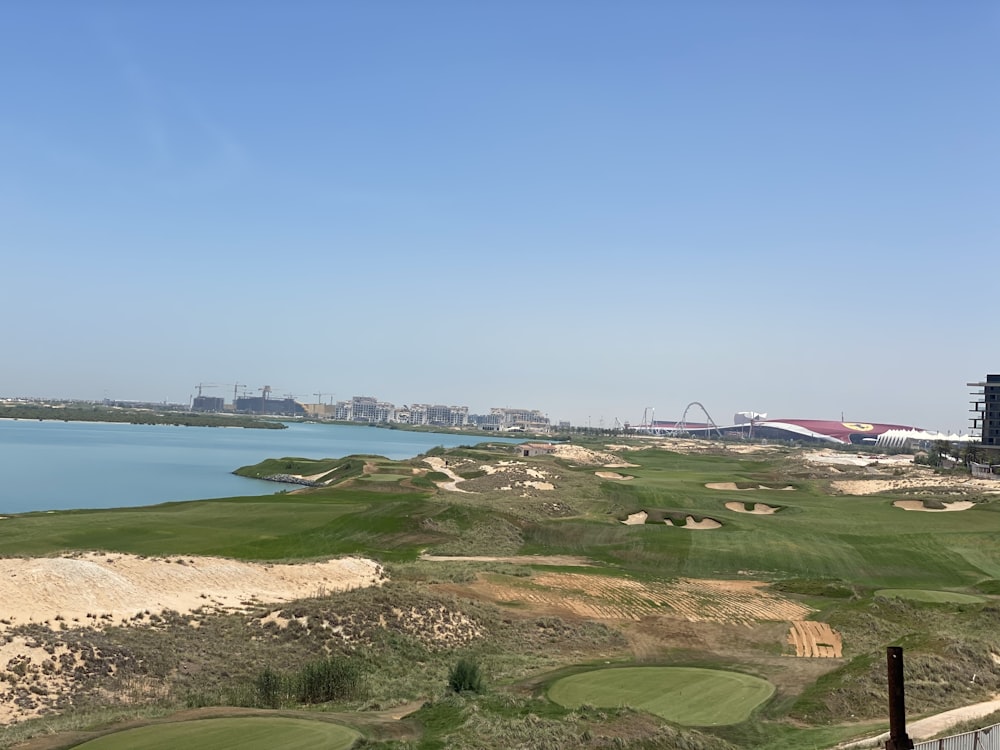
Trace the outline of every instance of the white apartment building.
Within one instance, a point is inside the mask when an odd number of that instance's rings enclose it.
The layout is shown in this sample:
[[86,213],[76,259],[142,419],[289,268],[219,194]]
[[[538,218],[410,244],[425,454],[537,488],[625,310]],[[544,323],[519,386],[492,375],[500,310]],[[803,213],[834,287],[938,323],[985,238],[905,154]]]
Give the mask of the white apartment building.
[[515,408],[500,408],[496,407],[491,409],[488,429],[538,431],[547,431],[551,428],[548,417],[540,411]]

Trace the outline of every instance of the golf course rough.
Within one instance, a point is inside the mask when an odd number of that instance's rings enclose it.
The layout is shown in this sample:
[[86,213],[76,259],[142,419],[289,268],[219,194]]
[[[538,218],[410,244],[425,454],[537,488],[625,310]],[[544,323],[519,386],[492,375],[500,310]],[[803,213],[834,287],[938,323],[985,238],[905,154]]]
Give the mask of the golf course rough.
[[245,717],[239,718],[198,719],[190,721],[152,725],[115,733],[77,745],[77,750],[175,750],[180,747],[189,750],[301,750],[320,748],[327,750],[348,750],[361,735],[352,729],[329,722],[281,717]]
[[610,708],[625,706],[647,711],[673,722],[688,726],[705,726],[734,724],[747,720],[755,709],[773,695],[775,687],[769,682],[753,676],[731,671],[688,667],[627,667],[603,669],[576,674],[559,680],[550,687],[548,694],[551,700],[571,709],[585,704]]

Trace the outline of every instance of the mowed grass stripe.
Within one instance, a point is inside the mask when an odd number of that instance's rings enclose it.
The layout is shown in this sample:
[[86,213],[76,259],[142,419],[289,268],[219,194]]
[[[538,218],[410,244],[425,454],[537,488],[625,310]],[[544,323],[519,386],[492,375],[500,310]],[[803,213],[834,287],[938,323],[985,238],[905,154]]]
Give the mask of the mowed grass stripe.
[[326,750],[348,750],[360,736],[358,732],[343,726],[326,722],[280,717],[248,717],[236,718],[202,719],[184,722],[159,724],[123,731],[77,745],[78,750],[175,750],[276,750],[312,750],[317,747]]
[[982,597],[953,592],[916,589],[882,589],[875,592],[875,596],[887,598],[897,598],[921,602],[934,603],[951,603],[970,604],[981,603],[986,600]]
[[4,519],[2,529],[4,554],[43,555],[56,551],[98,549],[144,555],[192,554],[197,555],[218,555],[248,559],[297,559],[364,551],[370,547],[413,547],[411,557],[420,541],[417,524],[413,517],[438,511],[425,506],[427,496],[416,492],[400,495],[344,490],[326,490],[314,493],[174,503],[136,508],[25,514]]
[[774,693],[774,685],[762,679],[736,672],[688,667],[628,667],[589,671],[563,678],[553,684],[547,692],[553,701],[569,708],[575,708],[586,704],[604,707],[628,706],[655,714],[673,722],[689,726],[703,726],[733,724],[747,720],[753,711]]

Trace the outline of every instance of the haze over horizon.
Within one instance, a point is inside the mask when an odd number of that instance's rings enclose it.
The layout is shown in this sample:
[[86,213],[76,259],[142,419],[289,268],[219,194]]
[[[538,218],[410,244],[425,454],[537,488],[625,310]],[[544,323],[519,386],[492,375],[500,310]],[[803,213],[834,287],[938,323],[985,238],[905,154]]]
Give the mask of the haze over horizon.
[[1000,66],[1000,6],[990,2],[698,3],[525,2],[219,3],[43,0],[0,8],[0,78],[6,105],[0,121],[0,247],[5,248],[3,395],[186,402],[198,382],[269,384],[279,394],[373,395],[396,404],[421,402],[534,408],[577,424],[640,420],[647,405],[662,419],[678,419],[689,401],[701,401],[720,424],[742,409],[789,417],[888,422],[968,432],[968,382],[1000,369],[987,280],[1000,274],[1000,101],[993,95]]

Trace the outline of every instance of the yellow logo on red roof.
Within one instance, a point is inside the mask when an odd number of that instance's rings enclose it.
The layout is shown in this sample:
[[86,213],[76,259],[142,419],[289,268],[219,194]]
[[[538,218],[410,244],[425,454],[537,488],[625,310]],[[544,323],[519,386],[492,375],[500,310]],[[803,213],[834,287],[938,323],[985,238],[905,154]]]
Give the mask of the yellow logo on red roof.
[[860,432],[871,432],[874,428],[873,424],[863,423],[851,423],[845,422],[841,424],[848,429],[853,431]]

